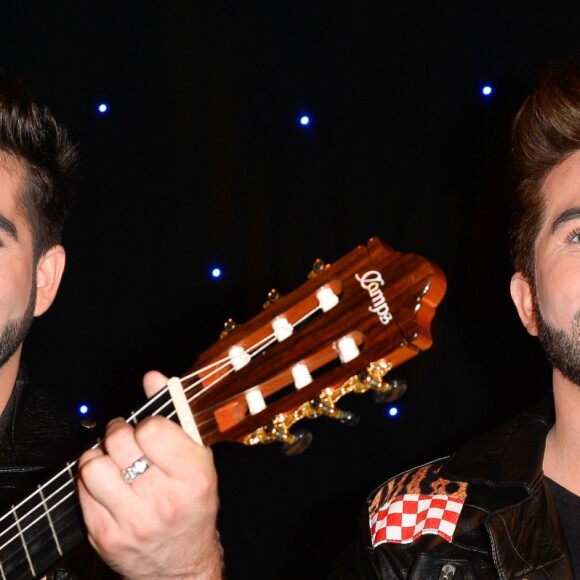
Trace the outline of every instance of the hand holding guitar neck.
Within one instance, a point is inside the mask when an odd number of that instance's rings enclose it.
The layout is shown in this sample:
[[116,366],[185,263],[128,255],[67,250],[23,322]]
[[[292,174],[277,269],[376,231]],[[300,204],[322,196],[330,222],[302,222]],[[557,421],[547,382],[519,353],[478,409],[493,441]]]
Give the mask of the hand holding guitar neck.
[[[114,420],[108,425],[103,446],[85,452],[79,462],[78,490],[90,541],[107,563],[128,578],[186,578],[215,579],[221,577],[221,551],[215,529],[217,509],[217,478],[213,464],[211,450],[196,443],[173,422],[163,417],[147,417],[134,428],[122,420]],[[146,392],[150,397],[166,384],[167,379],[160,374],[151,372],[143,379]],[[119,476],[128,466],[141,465],[140,472],[125,479]]]

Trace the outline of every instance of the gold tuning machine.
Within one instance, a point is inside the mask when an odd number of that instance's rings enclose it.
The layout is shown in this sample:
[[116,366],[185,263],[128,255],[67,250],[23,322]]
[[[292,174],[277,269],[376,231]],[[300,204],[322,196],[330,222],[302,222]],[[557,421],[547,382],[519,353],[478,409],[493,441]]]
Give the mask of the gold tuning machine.
[[328,387],[322,390],[318,396],[304,403],[292,412],[278,415],[269,423],[246,436],[242,442],[247,445],[254,445],[278,442],[283,443],[286,454],[294,455],[305,449],[313,437],[305,432],[292,433],[291,428],[294,424],[303,419],[313,419],[323,416],[329,417],[347,425],[355,425],[358,421],[358,416],[348,411],[340,409],[335,405],[338,400],[349,393],[364,393],[370,390],[382,395],[385,400],[393,400],[404,393],[403,382],[387,382],[382,379],[392,368],[392,363],[382,360],[371,364],[358,374],[350,378],[338,387]]
[[318,416],[324,416],[338,421],[343,424],[350,426],[356,425],[360,419],[357,415],[349,411],[340,409],[335,403],[334,392],[330,389],[325,389],[318,397],[310,401],[312,413],[308,418],[315,418]]
[[243,442],[248,445],[253,445],[277,442],[283,444],[283,452],[289,456],[296,455],[304,451],[310,444],[312,440],[312,435],[310,431],[304,430],[299,430],[294,433],[290,432],[290,427],[293,423],[287,421],[287,417],[281,413],[272,421],[249,436]]
[[273,304],[278,300],[280,299],[281,295],[276,289],[272,289],[268,292],[267,297],[267,301],[263,304],[263,308],[265,309]]
[[312,268],[308,275],[308,279],[312,278],[321,272],[326,268],[330,266],[323,261],[323,260],[318,258],[314,262],[312,266]]
[[237,322],[231,318],[228,318],[225,323],[224,322],[223,328],[220,334],[220,339],[222,339],[229,335],[232,331],[234,331],[238,326]]

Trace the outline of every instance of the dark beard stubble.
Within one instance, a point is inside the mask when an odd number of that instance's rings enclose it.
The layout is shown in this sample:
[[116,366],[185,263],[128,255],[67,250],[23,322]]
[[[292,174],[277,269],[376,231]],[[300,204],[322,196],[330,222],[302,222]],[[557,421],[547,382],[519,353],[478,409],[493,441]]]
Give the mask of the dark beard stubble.
[[8,321],[0,338],[0,367],[2,367],[12,356],[23,342],[31,326],[34,319],[34,313],[36,301],[36,277],[34,274],[32,282],[32,286],[28,304],[25,312],[21,317],[14,319]]
[[540,311],[536,295],[534,298],[534,306],[535,314],[538,326],[538,337],[542,347],[550,363],[561,372],[564,376],[575,384],[580,386],[580,312],[576,312],[573,319],[572,332],[571,336],[561,329],[557,328],[553,326],[545,320]]

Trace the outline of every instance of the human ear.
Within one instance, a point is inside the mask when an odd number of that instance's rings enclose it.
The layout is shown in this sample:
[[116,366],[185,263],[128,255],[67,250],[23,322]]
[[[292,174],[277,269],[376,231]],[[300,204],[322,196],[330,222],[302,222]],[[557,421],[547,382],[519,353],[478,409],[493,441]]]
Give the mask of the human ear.
[[60,245],[56,245],[51,248],[39,258],[36,268],[36,279],[37,289],[36,302],[34,316],[39,316],[48,310],[54,299],[58,290],[62,277],[66,260],[66,256],[64,248]]
[[529,281],[525,278],[521,272],[517,272],[511,277],[510,288],[511,296],[518,312],[520,318],[527,331],[532,335],[537,336],[538,332],[537,327],[536,315],[534,306],[533,291]]

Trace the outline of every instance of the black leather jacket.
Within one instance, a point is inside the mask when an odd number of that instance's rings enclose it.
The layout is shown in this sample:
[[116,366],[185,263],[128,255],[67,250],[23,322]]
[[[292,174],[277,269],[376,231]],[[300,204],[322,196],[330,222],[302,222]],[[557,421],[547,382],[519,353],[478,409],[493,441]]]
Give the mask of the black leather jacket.
[[424,534],[409,543],[381,543],[372,549],[368,511],[362,519],[359,537],[353,549],[342,556],[331,574],[331,578],[360,578],[426,580],[520,579],[535,580],[541,579],[574,580],[574,575],[570,555],[551,493],[543,475],[542,467],[546,436],[554,421],[553,402],[551,398],[513,419],[494,431],[466,445],[451,456],[402,474],[386,482],[368,498],[368,509],[404,494],[463,494],[465,501],[451,542],[435,534]]
[[[0,516],[8,511],[17,500],[27,495],[39,484],[45,482],[50,474],[57,468],[63,467],[69,460],[77,458],[96,438],[95,434],[81,426],[81,422],[62,410],[48,394],[30,383],[25,369],[21,366],[13,392],[0,419]],[[110,574],[86,541],[50,571],[47,578],[63,580],[77,578],[106,578]]]

